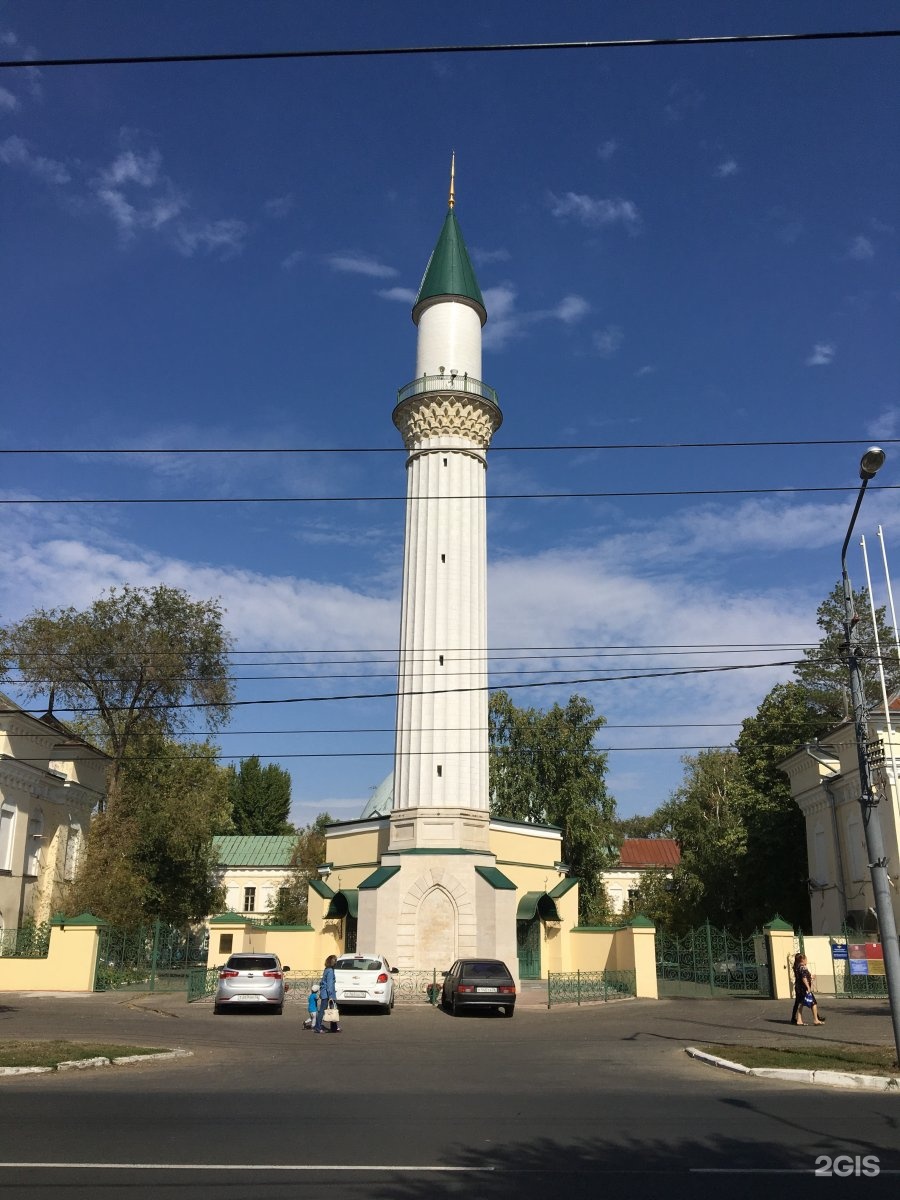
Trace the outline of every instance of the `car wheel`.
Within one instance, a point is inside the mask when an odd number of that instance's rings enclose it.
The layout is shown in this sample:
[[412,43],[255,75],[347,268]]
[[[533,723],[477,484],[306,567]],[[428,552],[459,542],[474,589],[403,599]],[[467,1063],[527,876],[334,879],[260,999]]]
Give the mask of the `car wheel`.
[[451,1008],[452,1015],[457,1018],[460,1014],[456,995],[454,994],[452,1001]]
[[214,1015],[222,1015],[224,1011],[223,1007],[217,1004],[215,1004],[213,1009]]
[[393,1003],[382,1006],[381,1012],[385,1015],[391,1015],[393,1008]]
[[515,1009],[514,1005],[509,1005],[511,1006],[506,1006],[502,1009],[503,1013],[506,1018],[512,1018],[514,1014]]

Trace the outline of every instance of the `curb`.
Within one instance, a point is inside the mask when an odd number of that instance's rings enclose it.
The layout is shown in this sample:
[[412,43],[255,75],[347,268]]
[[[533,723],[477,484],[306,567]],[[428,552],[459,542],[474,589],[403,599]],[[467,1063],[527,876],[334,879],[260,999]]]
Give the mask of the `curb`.
[[693,1047],[685,1047],[685,1051],[690,1057],[715,1067],[750,1076],[838,1088],[900,1093],[900,1078],[893,1076],[877,1076],[829,1070],[812,1070],[756,1067],[750,1068],[738,1063],[709,1054]]
[[151,1061],[169,1060],[194,1056],[192,1051],[181,1049],[176,1049],[155,1054],[122,1056],[114,1058],[100,1057],[59,1062],[56,1067],[27,1066],[23,1067],[0,1067],[0,1076],[12,1076],[78,1070],[102,1067],[130,1065]]

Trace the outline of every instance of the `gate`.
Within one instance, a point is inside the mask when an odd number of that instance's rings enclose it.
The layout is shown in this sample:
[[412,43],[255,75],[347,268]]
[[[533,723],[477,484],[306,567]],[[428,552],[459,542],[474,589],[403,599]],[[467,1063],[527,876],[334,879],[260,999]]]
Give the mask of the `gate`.
[[721,929],[717,929],[706,923],[681,935],[656,930],[656,970],[659,996],[688,996],[769,995],[768,967],[758,959],[756,947],[763,942],[759,935],[746,937]]
[[157,920],[151,925],[125,929],[109,926],[100,926],[97,964],[94,991],[123,990],[158,992],[187,991],[189,971],[207,965],[208,933],[206,929],[180,929]]
[[541,927],[540,917],[536,916],[528,920],[517,920],[516,927],[518,967],[520,979],[541,979],[540,949]]

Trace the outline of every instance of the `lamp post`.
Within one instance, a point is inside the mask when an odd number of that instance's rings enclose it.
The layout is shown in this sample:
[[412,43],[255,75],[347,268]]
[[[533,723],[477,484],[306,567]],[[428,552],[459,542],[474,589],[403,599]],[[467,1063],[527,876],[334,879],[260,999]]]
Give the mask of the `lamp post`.
[[[858,651],[858,618],[854,612],[853,595],[846,564],[847,549],[867,485],[886,460],[884,450],[871,446],[862,457],[859,471],[862,482],[843,545],[841,560],[845,615],[844,624],[860,781],[860,799],[875,908],[883,950],[889,1002],[897,1055],[900,1062],[900,951],[890,892],[890,883],[878,807],[881,798],[873,785],[869,749],[869,732],[867,711]],[[886,721],[890,722],[890,712],[885,712]]]

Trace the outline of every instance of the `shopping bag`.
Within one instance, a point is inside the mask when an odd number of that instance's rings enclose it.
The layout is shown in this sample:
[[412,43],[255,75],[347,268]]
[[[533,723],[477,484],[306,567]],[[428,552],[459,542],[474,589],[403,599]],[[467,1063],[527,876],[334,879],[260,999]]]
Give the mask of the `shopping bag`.
[[323,1015],[323,1023],[330,1024],[338,1024],[340,1020],[340,1016],[338,1008],[334,1001],[330,999]]

